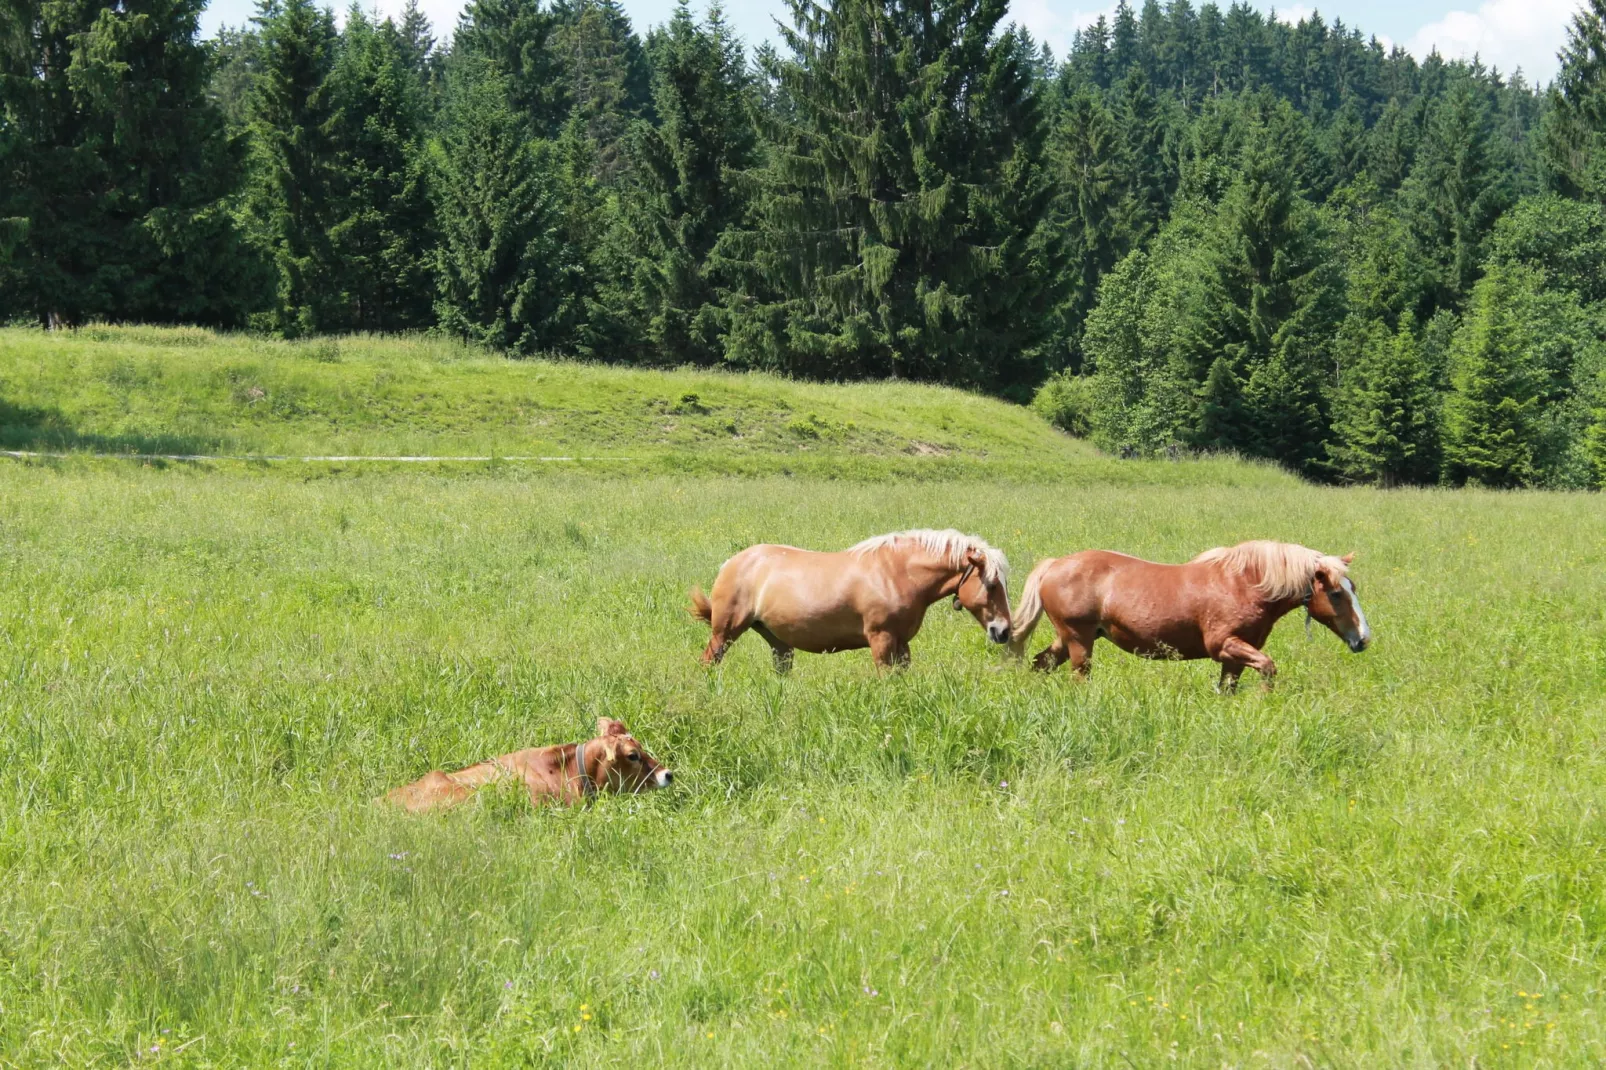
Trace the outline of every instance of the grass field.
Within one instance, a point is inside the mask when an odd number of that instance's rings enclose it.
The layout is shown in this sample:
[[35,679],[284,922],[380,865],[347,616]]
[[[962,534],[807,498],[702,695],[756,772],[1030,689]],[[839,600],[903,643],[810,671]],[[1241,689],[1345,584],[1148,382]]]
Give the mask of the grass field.
[[[926,479],[874,477],[939,458],[832,447],[833,479],[791,467],[780,438],[731,479],[636,427],[600,444],[658,452],[648,468],[492,465],[415,470],[72,461],[7,462],[0,479],[0,1065],[355,1066],[689,1065],[1254,1066],[1587,1066],[1605,1063],[1606,506],[1600,496],[1322,490],[1232,463],[1141,465],[1097,458],[1014,409],[910,387],[830,388],[720,377],[440,363],[402,351],[397,360],[446,397],[476,374],[524,388],[539,375],[571,375],[613,412],[613,376],[650,395],[795,392],[821,419],[933,442],[925,414],[970,406],[999,415],[951,434],[954,450],[988,451]],[[1211,664],[1147,664],[1100,645],[1088,684],[1007,664],[968,617],[934,608],[907,672],[877,676],[864,653],[800,658],[785,680],[751,636],[712,674],[695,663],[707,630],[682,613],[685,589],[753,540],[833,547],[894,528],[953,524],[1005,548],[1020,579],[1036,556],[1099,545],[1172,560],[1254,535],[1361,553],[1354,568],[1378,640],[1362,657],[1287,620],[1268,646],[1282,669],[1277,692],[1215,696]],[[621,717],[678,776],[672,790],[539,815],[511,795],[422,820],[375,809],[371,797],[421,773],[525,745],[580,739],[601,714]],[[98,408],[99,379],[56,376],[38,336],[0,333],[0,398],[15,411],[51,410],[75,453],[160,435],[161,389],[130,391],[125,408]],[[326,441],[310,406],[274,419],[207,417],[215,448],[342,452],[420,447],[402,421]],[[162,383],[205,379],[205,361],[145,355]],[[249,343],[211,340],[219,362],[257,360],[289,377],[319,370],[242,353]],[[145,341],[73,341],[82,368]],[[383,347],[357,361],[348,345],[330,368],[375,377]],[[1064,452],[1028,479],[1032,443]],[[1016,445],[984,437],[1008,419]]]

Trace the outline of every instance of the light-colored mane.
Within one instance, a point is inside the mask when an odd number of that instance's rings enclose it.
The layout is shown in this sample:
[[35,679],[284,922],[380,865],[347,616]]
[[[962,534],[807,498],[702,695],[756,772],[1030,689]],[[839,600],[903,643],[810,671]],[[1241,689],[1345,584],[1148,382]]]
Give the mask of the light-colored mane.
[[851,553],[866,554],[907,540],[943,559],[954,568],[963,568],[966,556],[972,551],[980,552],[986,563],[982,578],[988,583],[1003,583],[1007,581],[1008,563],[1002,551],[992,547],[981,538],[952,529],[913,529],[869,538],[849,548]]
[[1274,600],[1303,596],[1311,587],[1318,567],[1325,565],[1338,580],[1347,575],[1347,567],[1341,559],[1300,545],[1264,540],[1252,540],[1230,547],[1220,547],[1206,551],[1194,559],[1194,563],[1219,563],[1229,573],[1246,575],[1254,579],[1256,587],[1267,597]]

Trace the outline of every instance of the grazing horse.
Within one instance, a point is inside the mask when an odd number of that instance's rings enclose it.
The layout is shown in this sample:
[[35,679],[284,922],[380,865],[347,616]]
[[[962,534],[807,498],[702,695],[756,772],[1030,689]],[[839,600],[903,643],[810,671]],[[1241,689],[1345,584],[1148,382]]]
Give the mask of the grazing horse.
[[1157,658],[1212,659],[1222,664],[1218,689],[1233,691],[1244,668],[1257,669],[1269,690],[1277,668],[1261,648],[1278,619],[1302,605],[1309,616],[1334,632],[1357,654],[1366,648],[1372,636],[1348,570],[1353,554],[1339,558],[1298,545],[1261,540],[1209,550],[1184,565],[1158,564],[1115,552],[1088,551],[1039,562],[1028,577],[1015,611],[1011,650],[1019,657],[1040,617],[1046,612],[1057,634],[1053,643],[1036,657],[1034,667],[1049,672],[1068,659],[1079,676],[1087,676],[1094,641],[1101,636],[1130,653]]
[[817,552],[764,543],[744,549],[723,564],[708,598],[696,587],[690,593],[693,615],[711,625],[712,634],[701,660],[716,665],[734,640],[751,627],[771,645],[778,672],[789,671],[795,649],[822,654],[868,647],[878,667],[909,663],[909,641],[918,633],[929,605],[951,596],[955,609],[966,608],[999,644],[1010,637],[1006,558],[983,540],[951,529],[906,531],[874,537],[841,552]]

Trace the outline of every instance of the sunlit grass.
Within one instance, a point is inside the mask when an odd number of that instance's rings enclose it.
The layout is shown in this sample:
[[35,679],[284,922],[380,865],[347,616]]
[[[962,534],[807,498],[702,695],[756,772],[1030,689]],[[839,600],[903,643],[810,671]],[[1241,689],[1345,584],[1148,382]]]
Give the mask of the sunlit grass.
[[[0,469],[0,1059],[16,1064],[377,1065],[674,1064],[1587,1066],[1606,1059],[1600,1015],[1606,726],[1606,512],[1599,497],[1027,485],[834,483],[800,478],[620,478],[505,469],[456,479],[420,473],[306,481],[243,472],[67,465]],[[894,528],[934,524],[972,529],[1007,549],[1019,578],[1036,556],[1099,545],[1173,560],[1253,534],[1350,551],[1378,644],[1362,657],[1287,620],[1269,645],[1282,670],[1277,693],[1216,697],[1209,664],[1147,664],[1100,645],[1089,684],[1007,665],[969,618],[934,608],[906,673],[877,676],[864,654],[800,658],[791,678],[774,677],[763,642],[746,637],[715,674],[695,664],[707,631],[682,612],[687,585],[707,582],[731,550],[768,538],[828,548]],[[599,714],[622,717],[679,776],[672,791],[535,815],[512,796],[426,820],[377,811],[368,800],[406,778],[517,747],[580,738]]]

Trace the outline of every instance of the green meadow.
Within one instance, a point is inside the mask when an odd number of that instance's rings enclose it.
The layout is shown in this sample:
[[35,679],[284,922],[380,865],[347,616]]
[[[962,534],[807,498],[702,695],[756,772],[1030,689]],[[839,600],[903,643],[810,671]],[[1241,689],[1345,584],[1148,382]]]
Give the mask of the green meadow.
[[[816,386],[763,377],[500,361],[432,341],[341,340],[296,346],[193,332],[107,329],[64,338],[0,330],[0,448],[65,455],[0,461],[0,1065],[263,1067],[614,1065],[1563,1067],[1606,1063],[1606,502],[1594,495],[1327,489],[1237,461],[1121,462],[1059,435],[1024,409],[925,386]],[[1088,683],[1011,664],[968,616],[933,607],[906,671],[878,675],[864,652],[813,658],[778,678],[762,640],[744,636],[717,671],[696,662],[708,631],[684,612],[686,589],[755,540],[828,548],[912,526],[959,526],[1005,549],[1019,582],[1035,558],[1098,545],[1168,560],[1255,536],[1359,553],[1353,571],[1377,640],[1363,656],[1288,617],[1267,646],[1281,668],[1277,690],[1216,696],[1211,663],[1145,663],[1100,644]],[[585,738],[600,715],[620,717],[678,777],[671,790],[539,813],[509,793],[434,818],[399,816],[370,802],[394,784],[519,747]],[[398,463],[112,459],[100,454],[596,456],[605,460]]]

